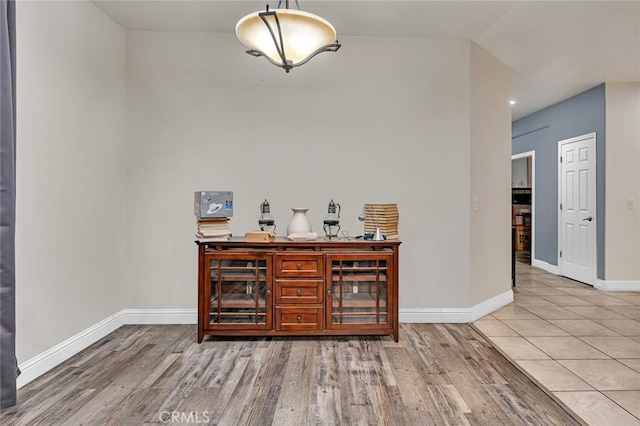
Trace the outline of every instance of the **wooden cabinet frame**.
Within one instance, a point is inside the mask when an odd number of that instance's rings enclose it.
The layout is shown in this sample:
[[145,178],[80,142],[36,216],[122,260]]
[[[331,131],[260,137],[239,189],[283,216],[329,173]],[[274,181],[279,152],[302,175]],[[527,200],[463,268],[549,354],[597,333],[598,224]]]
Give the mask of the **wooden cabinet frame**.
[[[281,239],[265,243],[249,243],[240,238],[225,241],[201,243],[197,242],[199,255],[198,278],[198,343],[206,336],[301,336],[324,335],[392,335],[398,342],[398,252],[400,241],[324,240],[306,242]],[[246,295],[241,292],[243,280],[247,280]]]

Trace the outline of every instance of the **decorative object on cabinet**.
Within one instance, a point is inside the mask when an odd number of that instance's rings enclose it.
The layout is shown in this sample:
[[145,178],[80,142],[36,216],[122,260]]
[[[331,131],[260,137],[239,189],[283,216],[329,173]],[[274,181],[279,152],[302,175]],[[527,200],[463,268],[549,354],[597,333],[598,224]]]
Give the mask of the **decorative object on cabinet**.
[[229,218],[233,216],[233,191],[196,191],[194,194],[194,213],[198,219],[225,218]]
[[287,236],[291,236],[293,234],[307,234],[312,232],[312,226],[306,214],[309,208],[292,208],[293,213],[292,217],[289,222],[287,228]]
[[369,203],[364,205],[363,210],[358,219],[365,222],[364,226],[365,238],[377,241],[382,240],[386,238],[391,239],[396,239],[399,237],[398,232],[398,224],[399,216],[397,204],[371,204]]
[[252,231],[245,233],[245,240],[248,242],[270,242],[275,240],[275,233],[272,231]]
[[323,222],[323,228],[327,237],[330,239],[338,236],[338,233],[340,229],[339,221],[341,208],[340,204],[336,203],[331,199],[328,206],[328,212]]
[[213,219],[203,219],[197,220],[197,227],[196,238],[200,241],[213,241],[228,240],[231,236],[231,232],[228,225],[229,219],[227,218],[215,218]]
[[260,205],[260,209],[261,213],[258,219],[258,223],[261,231],[274,232],[276,228],[275,221],[273,217],[270,212],[270,204],[265,197],[265,201]]
[[297,0],[295,1],[297,9],[289,9],[289,0],[279,0],[276,10],[270,10],[268,4],[265,11],[254,12],[240,19],[236,26],[236,35],[240,42],[250,49],[245,52],[256,57],[263,56],[273,64],[284,69],[287,73],[293,68],[304,64],[319,53],[327,51],[336,52],[341,46],[337,39],[336,29],[326,20],[316,15],[307,12],[301,11]]
[[398,341],[398,250],[401,242],[396,240],[376,241],[359,241],[338,239],[309,242],[288,240],[281,238],[265,243],[252,243],[240,238],[212,243],[198,243],[199,260],[198,285],[198,343],[205,335],[220,336],[383,335],[391,335]]
[[231,232],[229,228],[229,218],[233,216],[233,191],[198,191],[194,193],[194,212],[197,222],[196,237],[200,242],[226,240],[231,237]]

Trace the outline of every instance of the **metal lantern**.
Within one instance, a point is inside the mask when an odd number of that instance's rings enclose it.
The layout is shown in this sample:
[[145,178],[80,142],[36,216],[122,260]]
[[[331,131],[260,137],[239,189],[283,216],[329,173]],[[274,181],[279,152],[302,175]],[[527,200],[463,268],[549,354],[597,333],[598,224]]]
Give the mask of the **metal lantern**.
[[340,229],[339,221],[340,215],[341,206],[333,201],[332,198],[328,206],[328,212],[323,222],[323,228],[327,237],[330,239],[337,236]]
[[258,221],[259,226],[262,231],[274,231],[276,227],[274,219],[270,212],[270,207],[269,203],[266,198],[265,200],[260,206],[260,215]]

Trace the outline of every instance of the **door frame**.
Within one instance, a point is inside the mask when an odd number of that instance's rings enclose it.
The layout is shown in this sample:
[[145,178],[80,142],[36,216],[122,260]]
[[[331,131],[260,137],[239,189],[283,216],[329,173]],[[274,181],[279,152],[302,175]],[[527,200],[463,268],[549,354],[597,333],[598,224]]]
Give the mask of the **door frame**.
[[535,209],[535,169],[535,150],[531,150],[533,151],[529,151],[517,154],[513,154],[511,157],[512,161],[516,159],[531,157],[531,223],[530,240],[531,260],[532,265],[536,259],[535,256],[535,224],[536,220]]
[[562,198],[562,167],[560,162],[563,145],[573,143],[581,140],[593,138],[594,144],[594,151],[593,155],[594,161],[593,180],[594,184],[593,186],[594,208],[592,215],[594,219],[595,226],[592,239],[594,269],[592,276],[587,284],[595,287],[597,278],[598,268],[597,233],[599,219],[597,212],[598,201],[597,194],[597,141],[596,132],[593,132],[558,141],[558,152],[557,156],[558,174],[558,180],[557,207],[558,211],[557,238],[557,243],[558,247],[557,254],[558,274],[563,276],[562,265],[562,260],[559,253],[563,249],[562,244],[562,214],[560,210],[560,205]]

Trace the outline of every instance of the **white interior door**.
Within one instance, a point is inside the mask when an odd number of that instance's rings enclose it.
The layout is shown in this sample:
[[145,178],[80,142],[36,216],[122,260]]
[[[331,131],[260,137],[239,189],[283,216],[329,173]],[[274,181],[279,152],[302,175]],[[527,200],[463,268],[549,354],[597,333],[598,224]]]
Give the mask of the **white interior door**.
[[589,284],[594,286],[596,279],[596,197],[595,160],[596,148],[596,134],[592,133],[587,135],[560,141],[559,146],[560,165],[559,170],[559,274]]

